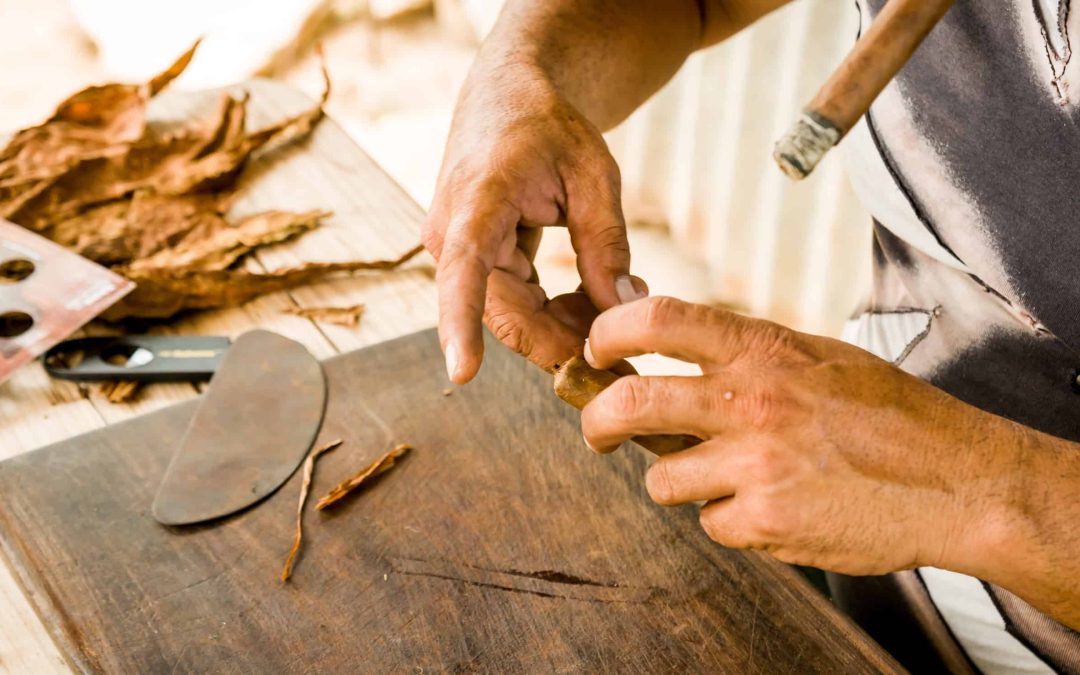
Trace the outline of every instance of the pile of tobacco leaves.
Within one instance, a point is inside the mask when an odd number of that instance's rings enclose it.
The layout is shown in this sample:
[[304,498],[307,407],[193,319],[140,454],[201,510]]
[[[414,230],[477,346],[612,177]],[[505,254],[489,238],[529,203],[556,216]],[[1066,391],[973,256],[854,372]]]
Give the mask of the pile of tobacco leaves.
[[84,89],[61,103],[48,121],[17,133],[0,153],[0,215],[111,269],[137,283],[136,289],[104,314],[105,319],[165,319],[181,311],[239,305],[259,295],[309,283],[334,274],[396,267],[419,252],[419,246],[397,260],[313,263],[263,273],[249,271],[240,263],[254,249],[289,240],[315,227],[330,213],[318,210],[301,213],[270,211],[232,220],[227,214],[237,194],[238,178],[254,152],[295,142],[308,136],[323,117],[322,107],[330,91],[329,77],[321,100],[311,109],[255,131],[246,130],[246,99],[224,94],[210,118],[178,124],[149,123],[146,118],[146,103],[182,73],[194,55],[197,44],[164,72],[142,85],[108,84]]

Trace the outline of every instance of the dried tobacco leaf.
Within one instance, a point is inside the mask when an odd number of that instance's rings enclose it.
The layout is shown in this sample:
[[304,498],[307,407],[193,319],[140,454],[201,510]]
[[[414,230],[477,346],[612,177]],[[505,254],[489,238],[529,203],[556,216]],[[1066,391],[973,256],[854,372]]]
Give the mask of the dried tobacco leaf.
[[100,264],[111,266],[124,266],[190,239],[201,239],[211,236],[214,232],[231,227],[223,213],[230,203],[226,195],[202,195],[164,196],[138,192],[132,199],[109,202],[92,208],[75,217],[57,223],[45,232],[49,238]]
[[293,542],[280,576],[280,580],[284,583],[289,581],[298,555],[301,549],[303,530],[302,516],[314,470],[315,463],[319,456],[341,445],[343,440],[336,440],[311,451],[304,463],[302,481],[296,516],[296,530]]
[[[194,47],[165,72],[143,85],[108,85],[86,89],[66,100],[46,123],[20,133],[0,154],[0,214],[136,281],[138,289],[106,314],[106,318],[166,318],[182,310],[233,306],[267,293],[358,270],[394,269],[420,251],[418,247],[399,260],[367,262],[313,263],[262,274],[235,268],[237,262],[256,248],[292,239],[315,226],[326,213],[319,211],[296,214],[271,211],[232,222],[226,215],[237,190],[236,179],[254,152],[307,137],[324,115],[322,108],[332,88],[324,62],[322,71],[326,87],[319,101],[307,111],[248,133],[245,129],[247,97],[223,96],[210,118],[195,122],[146,123],[145,103],[182,72],[194,54]],[[342,316],[353,325],[359,318]]]
[[249,216],[232,225],[216,227],[203,236],[187,236],[170,247],[160,249],[151,255],[137,259],[127,268],[131,271],[145,270],[157,268],[196,268],[202,271],[213,271],[224,270],[256,248],[289,240],[316,227],[320,220],[329,216],[330,212],[315,210],[300,214],[287,212],[271,211]]
[[162,194],[180,194],[199,191],[223,189],[230,187],[253,153],[265,147],[281,147],[306,137],[313,131],[315,124],[324,117],[322,106],[329,91],[329,83],[327,79],[327,88],[317,104],[310,109],[276,124],[223,144],[212,152],[203,152],[180,171],[158,171],[141,185]]
[[238,123],[242,129],[244,117],[243,101],[224,96],[212,124],[192,126],[180,132],[166,135],[148,134],[133,142],[94,156],[80,159],[65,172],[57,176],[31,197],[0,203],[0,214],[18,224],[44,234],[51,223],[66,219],[76,219],[86,209],[103,203],[124,198],[142,190],[181,195],[185,190],[158,190],[157,183],[180,182],[207,156],[217,156],[223,143],[243,145],[246,137],[241,133],[238,138],[234,129]]
[[413,448],[409,445],[401,444],[389,451],[377,460],[334,488],[316,503],[315,509],[321,511],[331,506],[363,486],[368,480],[389,470],[395,466],[397,459]]
[[348,327],[353,327],[358,325],[366,306],[358,303],[358,305],[339,307],[311,307],[307,308],[295,307],[288,307],[283,312],[312,320]]
[[44,178],[30,178],[16,177],[0,183],[0,217],[10,219],[11,214],[17,213],[51,187],[58,177],[49,176]]
[[102,318],[112,321],[134,316],[146,318],[167,318],[183,310],[238,306],[260,295],[284,290],[330,277],[334,275],[362,271],[395,269],[420,253],[424,248],[418,245],[396,260],[307,263],[299,266],[263,273],[254,272],[244,269],[230,269],[211,271],[189,268],[176,269],[158,268],[140,270],[120,269],[122,273],[137,284],[135,289],[103,314]]
[[[65,171],[80,159],[141,138],[145,129],[145,106],[147,101],[183,72],[191,60],[198,46],[198,41],[166,70],[144,85],[112,84],[90,87],[74,94],[58,106],[54,114],[44,124],[18,132],[0,153],[0,180],[18,177],[25,179],[47,179]],[[7,201],[0,192],[0,202]]]
[[[258,147],[288,143],[309,136],[316,124],[325,116],[324,107],[330,96],[332,87],[328,69],[324,60],[319,63],[324,86],[323,92],[319,99],[313,107],[295,116],[267,126],[248,135],[248,142]],[[322,53],[320,49],[320,58]]]
[[[0,200],[0,216],[35,231],[41,231],[57,220],[74,218],[86,208],[145,190],[164,195],[175,195],[230,188],[251,155],[265,146],[281,146],[308,136],[324,115],[322,108],[330,91],[329,77],[324,67],[325,88],[323,95],[313,107],[297,115],[248,134],[244,132],[247,96],[237,100],[225,94],[214,115],[212,124],[187,128],[170,134],[148,133],[128,144],[70,162],[64,171],[37,186],[33,195],[20,194],[18,199]],[[0,199],[6,193],[0,184]]]

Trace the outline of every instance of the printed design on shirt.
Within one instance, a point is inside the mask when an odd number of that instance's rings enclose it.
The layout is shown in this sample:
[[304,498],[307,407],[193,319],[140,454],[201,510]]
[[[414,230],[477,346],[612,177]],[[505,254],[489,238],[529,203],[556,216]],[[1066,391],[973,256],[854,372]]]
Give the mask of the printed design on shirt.
[[901,365],[922,340],[929,334],[936,311],[910,308],[901,308],[890,312],[868,311],[846,322],[841,335],[841,340],[860,347],[897,366]]
[[1063,80],[1065,72],[1071,58],[1071,47],[1067,23],[1070,4],[1069,0],[1061,0],[1057,2],[1053,2],[1046,0],[1033,0],[1034,9],[1041,25],[1047,57],[1054,75],[1054,84],[1060,99],[1067,99],[1067,88]]
[[1065,107],[1074,107],[1080,100],[1080,83],[1080,63],[1074,63],[1071,38],[1080,28],[1080,13],[1071,11],[1071,0],[1017,0],[1015,11],[1025,42],[1029,48],[1037,79],[1047,85],[1047,90],[1058,105]]

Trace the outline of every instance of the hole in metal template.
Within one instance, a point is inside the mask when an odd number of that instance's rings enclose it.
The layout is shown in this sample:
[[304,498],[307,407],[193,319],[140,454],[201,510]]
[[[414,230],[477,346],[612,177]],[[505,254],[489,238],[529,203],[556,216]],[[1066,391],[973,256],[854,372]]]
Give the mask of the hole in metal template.
[[35,264],[26,258],[14,258],[0,263],[0,284],[12,284],[17,283],[27,278],[35,271]]
[[28,331],[34,324],[34,319],[30,314],[20,311],[10,311],[0,314],[0,338],[14,338]]

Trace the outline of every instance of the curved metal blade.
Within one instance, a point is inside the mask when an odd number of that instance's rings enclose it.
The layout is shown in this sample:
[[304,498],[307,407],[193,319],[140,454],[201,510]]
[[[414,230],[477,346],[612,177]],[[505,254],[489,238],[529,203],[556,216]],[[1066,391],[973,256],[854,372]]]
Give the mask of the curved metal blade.
[[301,344],[271,332],[257,330],[241,335],[227,352],[197,410],[167,470],[153,505],[153,517],[165,525],[192,524],[222,517],[251,506],[276,491],[302,463],[321,426],[326,400],[326,383],[320,364]]

